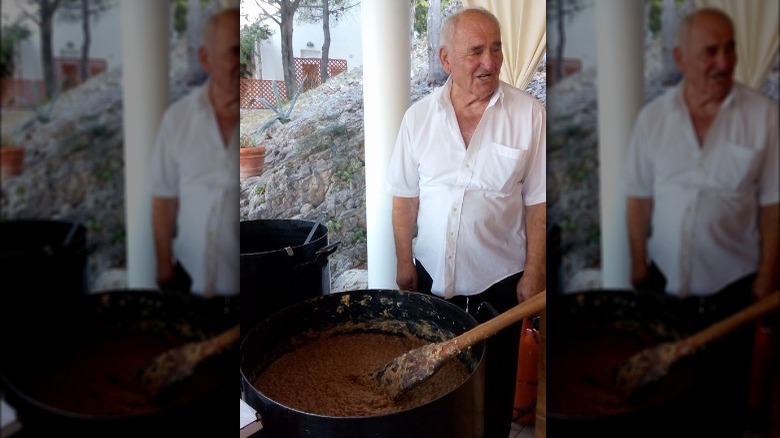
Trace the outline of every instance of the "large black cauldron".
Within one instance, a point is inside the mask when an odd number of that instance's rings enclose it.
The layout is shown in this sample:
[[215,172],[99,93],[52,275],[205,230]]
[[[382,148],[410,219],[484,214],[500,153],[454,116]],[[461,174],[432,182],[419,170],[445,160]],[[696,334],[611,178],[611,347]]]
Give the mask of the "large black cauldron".
[[[704,399],[700,396],[703,385],[702,372],[719,359],[705,350],[678,361],[663,378],[628,397],[619,404],[610,405],[616,400],[606,396],[604,390],[609,383],[608,373],[626,361],[611,359],[629,342],[636,340],[639,345],[656,345],[665,341],[674,341],[692,335],[695,331],[690,322],[682,318],[678,300],[662,295],[630,290],[588,290],[574,293],[554,294],[547,302],[547,383],[546,430],[550,437],[569,436],[613,438],[624,437],[673,437],[698,436],[703,426],[702,421],[714,421],[726,426],[733,419],[708,416],[716,404],[733,404],[741,401],[712,398]],[[593,364],[603,365],[603,374],[594,373],[582,384],[583,379],[571,380],[571,376]],[[583,406],[585,410],[574,413],[572,399],[578,400],[574,405]],[[609,408],[601,412],[592,410],[598,404]]]
[[[22,428],[23,436],[67,435],[93,437],[103,436],[126,437],[161,434],[173,436],[208,433],[221,436],[234,429],[235,407],[232,375],[238,355],[238,346],[201,363],[190,378],[173,387],[142,413],[110,413],[73,409],[49,400],[63,400],[61,395],[52,396],[58,385],[42,385],[43,376],[59,376],[56,381],[69,390],[73,400],[94,400],[117,391],[112,385],[104,385],[98,370],[60,367],[62,357],[89,357],[92,345],[108,345],[115,340],[167,338],[185,342],[201,340],[215,335],[238,322],[238,297],[220,297],[207,300],[188,294],[150,290],[119,290],[75,297],[52,298],[40,304],[37,313],[16,321],[16,330],[3,332],[3,353],[0,373],[7,402],[15,409]],[[135,352],[136,344],[121,343]]]
[[[316,437],[345,438],[434,436],[472,438],[482,436],[482,412],[484,404],[484,343],[480,343],[458,356],[472,373],[462,384],[440,398],[420,406],[391,414],[362,417],[334,417],[310,414],[280,404],[257,390],[251,383],[273,360],[292,348],[289,340],[309,331],[321,331],[351,323],[379,323],[396,320],[404,330],[433,342],[451,338],[476,326],[478,322],[464,311],[440,298],[417,293],[388,290],[362,290],[331,294],[309,299],[286,308],[272,315],[249,332],[242,342],[240,351],[242,398],[261,415],[264,428],[261,432],[261,437]],[[431,334],[418,331],[422,325],[435,328]]]

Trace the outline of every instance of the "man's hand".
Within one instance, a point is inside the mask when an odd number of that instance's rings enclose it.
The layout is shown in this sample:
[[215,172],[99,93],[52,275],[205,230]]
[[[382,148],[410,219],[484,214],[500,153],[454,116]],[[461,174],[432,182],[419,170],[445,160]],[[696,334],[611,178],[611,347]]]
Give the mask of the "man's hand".
[[762,275],[760,272],[755,278],[752,285],[752,298],[756,301],[760,300],[773,292],[777,290],[777,286],[773,279],[768,275]]
[[157,263],[156,283],[161,290],[171,289],[175,281],[175,271],[174,264],[169,261],[165,264],[165,260]]
[[529,299],[542,291],[546,289],[546,280],[544,275],[535,274],[534,272],[526,271],[521,277],[517,285],[517,289],[516,291],[518,302],[521,303]]
[[414,264],[404,263],[403,265],[399,264],[397,267],[397,271],[396,282],[400,290],[417,291],[418,287],[418,281],[417,272]]
[[393,196],[392,221],[396,251],[397,268],[396,277],[396,283],[401,290],[417,291],[418,285],[418,280],[414,260],[412,247],[419,204],[419,198],[406,198]]
[[631,273],[631,283],[635,289],[639,289],[648,281],[649,277],[649,268],[646,262],[638,260],[632,260]]

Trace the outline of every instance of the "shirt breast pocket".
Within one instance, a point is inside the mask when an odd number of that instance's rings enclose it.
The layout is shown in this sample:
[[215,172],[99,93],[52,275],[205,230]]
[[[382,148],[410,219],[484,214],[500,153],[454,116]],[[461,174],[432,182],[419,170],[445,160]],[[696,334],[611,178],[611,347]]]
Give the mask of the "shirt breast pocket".
[[507,146],[493,142],[484,144],[485,148],[480,153],[478,157],[475,182],[485,191],[500,194],[507,194],[512,193],[515,188],[520,182],[520,163],[524,150]]
[[757,167],[758,152],[754,149],[746,146],[734,143],[727,143],[725,146],[715,151],[712,158],[712,164],[708,171],[709,177],[709,181],[717,188],[737,191],[746,188],[755,178],[755,170]]

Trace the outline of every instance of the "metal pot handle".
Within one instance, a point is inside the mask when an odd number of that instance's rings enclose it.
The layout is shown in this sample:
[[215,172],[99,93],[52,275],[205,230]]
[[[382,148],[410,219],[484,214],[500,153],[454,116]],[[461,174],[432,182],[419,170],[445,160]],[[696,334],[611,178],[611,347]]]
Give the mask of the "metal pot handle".
[[323,267],[327,261],[328,257],[337,250],[341,242],[340,241],[336,241],[316,251],[314,256],[311,260],[305,261],[295,266],[295,269],[300,269],[313,264],[318,264]]
[[341,242],[337,241],[324,247],[318,250],[315,254],[315,262],[324,265],[327,258],[335,252],[338,248]]
[[486,311],[490,313],[489,319],[494,318],[500,314],[488,301],[483,301],[479,303],[479,304],[474,315],[479,315]]

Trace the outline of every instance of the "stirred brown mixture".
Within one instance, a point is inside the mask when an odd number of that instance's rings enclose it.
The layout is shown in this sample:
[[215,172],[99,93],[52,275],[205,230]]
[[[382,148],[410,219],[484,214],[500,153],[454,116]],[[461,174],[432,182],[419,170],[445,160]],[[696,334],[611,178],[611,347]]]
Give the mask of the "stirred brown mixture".
[[207,364],[192,376],[191,381],[173,390],[164,397],[155,398],[140,385],[137,375],[138,371],[149,364],[158,355],[184,342],[183,340],[167,339],[160,335],[140,333],[109,333],[90,339],[82,340],[65,354],[53,356],[36,371],[30,385],[29,393],[48,406],[76,413],[100,416],[129,416],[147,414],[190,402],[213,390],[221,381],[216,369]]
[[695,373],[690,366],[683,365],[675,369],[663,378],[634,397],[624,392],[615,380],[615,371],[628,361],[633,355],[658,344],[659,340],[625,332],[598,329],[596,330],[582,330],[564,342],[559,342],[555,349],[550,351],[547,361],[547,394],[548,410],[559,414],[575,416],[610,416],[622,414],[662,404],[678,395],[689,388],[695,380]]
[[271,399],[283,405],[313,414],[342,417],[378,415],[403,410],[424,404],[448,393],[467,379],[470,373],[464,364],[456,359],[450,360],[428,380],[419,385],[397,400],[391,400],[376,381],[369,378],[370,373],[389,361],[413,349],[428,344],[423,340],[410,336],[366,332],[362,333],[343,333],[323,337],[279,357],[253,381],[254,387]]

